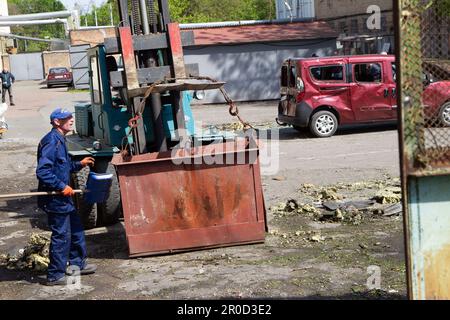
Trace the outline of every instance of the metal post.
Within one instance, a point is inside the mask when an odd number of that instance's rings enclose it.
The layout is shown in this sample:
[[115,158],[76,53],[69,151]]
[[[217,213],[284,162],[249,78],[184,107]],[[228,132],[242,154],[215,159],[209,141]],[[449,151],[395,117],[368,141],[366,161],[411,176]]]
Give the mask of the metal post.
[[157,33],[157,19],[155,11],[155,5],[154,0],[147,0],[148,2],[149,24],[150,22],[151,28],[151,32],[153,33]]
[[148,20],[148,15],[146,5],[146,0],[139,0],[140,6],[141,21],[143,29],[143,31],[145,35],[150,34],[150,28]]
[[161,97],[160,93],[155,93],[151,95],[152,97],[152,110],[153,114],[154,126],[155,140],[157,148],[159,152],[163,152],[168,150],[166,137],[164,131],[163,123],[162,118],[162,110]]
[[162,18],[162,23],[161,27],[163,30],[161,31],[165,31],[166,29],[166,25],[170,23],[170,13],[169,9],[168,2],[167,0],[158,0],[159,8]]
[[119,15],[119,20],[120,18],[119,24],[120,24],[124,26],[128,26],[131,24],[129,24],[128,5],[128,0],[120,0],[118,1]]
[[139,0],[132,0],[131,3],[132,18],[132,22],[134,34],[138,35],[142,34],[142,32],[140,24],[139,5]]
[[171,94],[173,103],[174,111],[175,111],[177,127],[180,144],[178,145],[183,146],[186,144],[188,137],[184,111],[183,106],[183,97],[181,92],[179,91],[172,91]]
[[[144,122],[142,116],[137,122],[137,127],[134,129],[133,134],[133,138],[135,150],[136,155],[137,154],[142,154],[147,152],[147,143],[145,133]],[[140,104],[142,100],[142,98],[141,97],[137,97],[133,99],[133,116],[136,116],[136,109]]]
[[112,5],[113,4],[109,3],[110,16],[110,20],[111,26],[114,26],[113,16],[112,9]]
[[96,9],[94,6],[94,13],[95,21],[95,25],[98,26],[97,16]]

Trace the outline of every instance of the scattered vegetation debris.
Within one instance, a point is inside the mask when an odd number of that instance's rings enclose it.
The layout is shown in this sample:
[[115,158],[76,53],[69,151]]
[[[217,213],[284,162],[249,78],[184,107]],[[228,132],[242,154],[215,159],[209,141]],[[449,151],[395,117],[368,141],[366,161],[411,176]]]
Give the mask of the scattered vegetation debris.
[[318,192],[318,199],[323,200],[342,200],[343,198],[343,196],[337,193],[337,189],[335,188],[324,188]]
[[312,190],[316,188],[313,184],[302,184],[300,189],[301,191],[304,190]]
[[[302,195],[301,200],[308,203],[301,203],[300,200],[290,199],[271,208],[271,211],[277,216],[289,216],[297,214],[305,214],[316,221],[346,223],[354,225],[359,225],[367,217],[375,215],[384,216],[392,216],[399,215],[402,210],[400,202],[401,196],[400,179],[387,177],[385,180],[374,180],[352,183],[341,183],[333,185],[323,186],[318,186],[311,184],[302,184],[299,189]],[[360,199],[348,200],[344,200],[345,198],[357,196]],[[353,192],[358,189],[357,195]],[[361,194],[367,199],[361,198]],[[376,192],[376,196],[372,195]]]
[[375,199],[378,203],[383,204],[395,204],[400,202],[401,200],[401,188],[399,187],[386,187],[378,192],[373,198],[374,201]]
[[276,206],[271,207],[271,210],[274,214],[282,216],[284,215],[303,214],[309,214],[313,215],[315,214],[319,214],[320,212],[315,206],[311,204],[307,204],[299,203],[294,199],[290,199],[285,203],[280,203]]
[[38,272],[43,272],[47,270],[49,262],[49,253],[50,239],[46,236],[39,234],[32,234],[26,246],[22,249],[20,249],[16,255],[4,254],[0,255],[0,265],[4,265],[7,269],[12,270],[30,270]]
[[318,233],[316,234],[315,234],[309,237],[308,240],[312,242],[322,242],[326,240],[326,238],[319,233]]
[[344,198],[343,196],[337,193],[338,189],[338,188],[334,186],[322,187],[318,187],[312,184],[302,184],[300,187],[299,191],[304,194],[308,195],[312,197],[317,201],[336,200],[340,200]]
[[231,123],[227,123],[218,125],[214,125],[213,127],[218,130],[227,131],[240,131],[244,129],[244,127],[242,123],[240,122],[235,122]]

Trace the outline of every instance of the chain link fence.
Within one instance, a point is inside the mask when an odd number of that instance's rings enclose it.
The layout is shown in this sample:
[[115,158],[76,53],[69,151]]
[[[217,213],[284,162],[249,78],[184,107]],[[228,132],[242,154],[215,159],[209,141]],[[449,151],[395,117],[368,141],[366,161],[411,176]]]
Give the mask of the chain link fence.
[[400,11],[401,71],[402,109],[404,156],[406,169],[409,173],[422,174],[435,173],[439,171],[450,171],[450,0],[401,0]]

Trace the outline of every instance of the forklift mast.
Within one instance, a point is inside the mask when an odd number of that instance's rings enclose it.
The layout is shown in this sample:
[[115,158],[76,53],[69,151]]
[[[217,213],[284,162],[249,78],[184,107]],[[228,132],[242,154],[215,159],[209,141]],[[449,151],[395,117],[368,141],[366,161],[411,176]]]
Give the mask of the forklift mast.
[[[104,44],[106,56],[117,54],[121,54],[123,65],[123,71],[113,67],[108,70],[111,86],[120,93],[121,98],[126,103],[134,122],[131,129],[132,133],[132,143],[129,151],[135,155],[154,151],[159,152],[168,151],[171,146],[165,135],[162,113],[162,106],[170,104],[173,109],[175,126],[177,134],[176,141],[178,145],[188,142],[190,138],[187,132],[183,103],[183,96],[182,91],[199,89],[206,90],[219,88],[224,83],[179,85],[179,80],[198,75],[198,65],[184,65],[183,45],[193,44],[193,31],[181,32],[178,24],[170,21],[169,7],[167,0],[131,0],[131,8],[128,0],[118,0],[121,24],[116,30],[116,38],[106,38]],[[154,143],[155,147],[149,150],[145,132],[146,125],[143,120],[142,113],[147,107],[151,109]],[[152,92],[147,91],[151,86]]]
[[[168,253],[204,248],[264,242],[266,228],[265,209],[261,182],[258,144],[252,135],[242,137],[219,135],[196,135],[191,128],[192,115],[188,114],[189,91],[222,89],[225,83],[198,76],[198,66],[184,64],[183,46],[194,44],[193,31],[180,32],[179,24],[171,22],[167,0],[119,0],[121,22],[115,37],[105,39],[104,44],[90,49],[89,56],[105,67],[96,68],[103,81],[99,81],[98,91],[102,91],[110,96],[114,94],[119,103],[94,103],[95,87],[92,85],[92,117],[98,135],[105,133],[106,141],[114,141],[113,145],[117,145],[117,137],[123,136],[122,152],[115,152],[107,165],[113,165],[117,176],[116,190],[121,194],[115,197],[123,213],[130,257]],[[94,83],[95,64],[91,64],[91,78]],[[226,101],[233,107],[231,99],[224,93]],[[236,108],[231,114],[240,119]],[[117,63],[117,55],[123,63]],[[107,139],[107,134],[114,139]]]

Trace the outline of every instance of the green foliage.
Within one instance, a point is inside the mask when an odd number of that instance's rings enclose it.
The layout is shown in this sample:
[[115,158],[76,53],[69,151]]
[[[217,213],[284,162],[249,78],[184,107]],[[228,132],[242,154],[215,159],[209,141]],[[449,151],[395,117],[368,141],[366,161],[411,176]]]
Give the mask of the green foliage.
[[224,0],[220,1],[214,0],[169,0],[169,4],[171,11],[172,20],[182,23],[194,23],[207,22],[224,21],[247,20],[254,20],[275,19],[275,0]]
[[[220,1],[216,0],[169,0],[169,8],[172,21],[180,23],[195,23],[221,21],[275,19],[275,0],[224,0]],[[108,0],[100,6],[96,8],[97,20],[97,25],[111,25],[109,2],[112,4],[114,25],[118,25],[119,19],[117,1],[113,0]],[[81,25],[85,27],[86,21],[88,26],[95,26],[95,18],[94,11],[92,8],[90,12],[81,16]]]
[[442,16],[445,16],[450,17],[450,0],[436,0],[434,1],[436,8],[437,12]]
[[[97,26],[111,26],[111,21],[114,26],[117,26],[119,22],[119,16],[118,9],[117,0],[107,0],[100,6],[95,8],[91,8],[89,12],[85,14],[80,17],[80,22],[81,26],[95,26],[96,24],[95,16],[97,16]],[[111,8],[112,9],[112,22],[111,20]]]
[[[171,17],[172,21],[183,23],[194,23],[243,20],[262,20],[275,18],[275,0],[168,0]],[[9,15],[59,11],[66,10],[63,4],[58,0],[8,0]],[[119,17],[117,0],[106,0],[103,4],[96,8],[94,13],[93,8],[87,13],[80,16],[80,25],[95,26],[95,13],[97,15],[97,26],[107,26],[111,25],[110,3],[112,9],[113,25],[117,26],[119,23]],[[15,34],[39,38],[65,38],[64,29],[64,25],[58,24],[56,25],[44,25],[11,27],[11,32]],[[19,52],[29,51],[27,52],[49,50],[49,44],[44,42],[28,41],[25,49],[25,41],[19,39]]]
[[[14,15],[47,12],[60,11],[67,10],[59,0],[9,0],[8,5],[9,15]],[[39,38],[65,38],[64,27],[62,24],[55,24],[51,25],[46,25],[24,26],[11,27],[11,33],[21,35]],[[44,42],[28,41],[25,49],[25,41],[19,39],[19,52],[29,51],[27,52],[48,50],[49,44]]]

